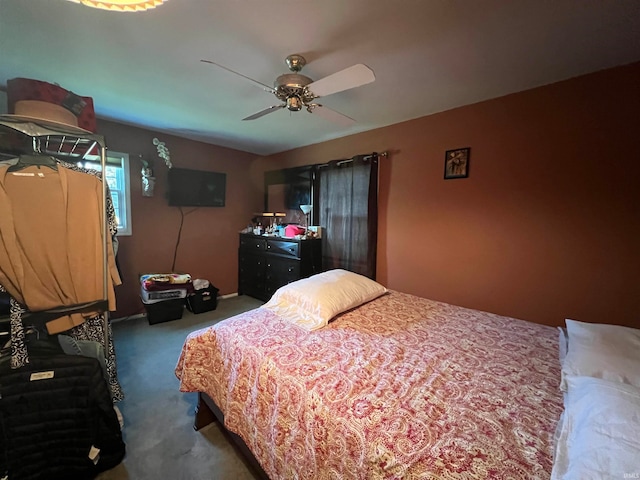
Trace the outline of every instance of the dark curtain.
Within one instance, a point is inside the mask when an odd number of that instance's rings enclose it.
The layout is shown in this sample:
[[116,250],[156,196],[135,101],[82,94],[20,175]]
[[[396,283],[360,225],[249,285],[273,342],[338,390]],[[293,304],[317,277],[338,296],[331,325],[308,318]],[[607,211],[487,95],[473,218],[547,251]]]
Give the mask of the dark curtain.
[[319,192],[318,196],[319,214],[319,225],[323,226],[323,270],[342,268],[375,279],[376,271],[377,229],[378,211],[377,207],[378,183],[378,154],[358,156],[348,160],[334,161],[318,169]]

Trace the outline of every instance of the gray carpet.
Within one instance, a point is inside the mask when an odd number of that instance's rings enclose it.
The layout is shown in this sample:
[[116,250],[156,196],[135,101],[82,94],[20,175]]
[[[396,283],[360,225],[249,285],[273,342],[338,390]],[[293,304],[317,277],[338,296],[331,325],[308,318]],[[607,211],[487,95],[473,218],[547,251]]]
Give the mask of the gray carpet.
[[185,309],[183,319],[150,325],[145,317],[113,322],[114,341],[118,367],[118,375],[126,398],[117,404],[124,417],[123,433],[127,448],[126,458],[120,465],[100,475],[98,480],[156,480],[161,479],[184,480],[217,479],[243,480],[256,478],[241,456],[227,439],[216,422],[197,432],[193,430],[194,409],[197,401],[197,393],[180,393],[174,369],[185,338],[189,332],[214,324],[221,320],[261,305],[261,301],[245,296],[240,296],[220,300],[216,310],[195,315]]

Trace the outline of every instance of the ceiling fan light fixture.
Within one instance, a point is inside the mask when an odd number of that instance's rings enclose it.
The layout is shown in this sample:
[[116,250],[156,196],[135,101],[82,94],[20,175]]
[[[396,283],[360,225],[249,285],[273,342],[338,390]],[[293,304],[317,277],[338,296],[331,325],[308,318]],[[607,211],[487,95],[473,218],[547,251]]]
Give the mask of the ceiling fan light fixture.
[[136,12],[149,10],[161,5],[167,0],[68,0],[75,3],[79,3],[88,7],[111,11],[126,12]]
[[302,100],[299,96],[295,95],[291,96],[286,99],[286,104],[287,108],[291,111],[300,111],[303,106],[303,102]]

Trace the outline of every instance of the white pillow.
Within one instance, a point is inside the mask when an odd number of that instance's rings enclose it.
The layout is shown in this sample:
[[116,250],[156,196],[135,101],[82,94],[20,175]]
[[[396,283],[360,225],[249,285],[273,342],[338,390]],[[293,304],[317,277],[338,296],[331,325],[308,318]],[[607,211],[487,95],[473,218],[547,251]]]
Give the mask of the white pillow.
[[637,434],[640,430],[640,390],[630,385],[588,377],[568,377],[567,382],[568,391],[565,400],[565,409],[559,425],[559,436],[555,451],[554,463],[550,480],[601,480],[629,478],[640,473],[640,438]]
[[628,327],[613,325],[587,323],[566,319],[568,338],[568,351],[562,367],[562,388],[566,390],[565,377],[572,375],[581,376],[587,376],[626,383],[640,387],[640,330]]
[[309,330],[313,330],[326,326],[333,317],[343,312],[356,307],[376,298],[387,292],[386,288],[373,280],[361,275],[341,269],[335,269],[293,282],[278,289],[267,303],[262,306],[295,323]]

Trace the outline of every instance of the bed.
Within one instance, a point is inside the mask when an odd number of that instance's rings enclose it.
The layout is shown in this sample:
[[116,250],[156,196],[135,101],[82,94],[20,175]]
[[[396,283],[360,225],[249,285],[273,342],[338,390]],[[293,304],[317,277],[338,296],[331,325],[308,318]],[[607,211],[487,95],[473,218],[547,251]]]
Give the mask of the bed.
[[[549,479],[553,464],[554,433],[563,408],[557,329],[546,326],[435,301],[383,288],[382,293],[320,312],[323,324],[312,328],[295,321],[295,310],[272,301],[261,307],[191,333],[186,339],[176,367],[181,392],[200,392],[202,409],[208,405],[222,415],[225,428],[242,439],[269,479],[363,479],[472,478]],[[310,298],[299,298],[309,288],[303,284],[287,299],[314,316],[314,303],[327,294],[316,287]]]

